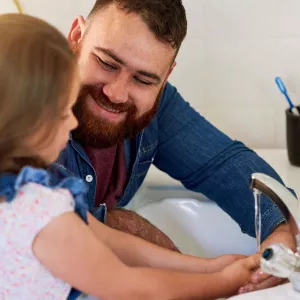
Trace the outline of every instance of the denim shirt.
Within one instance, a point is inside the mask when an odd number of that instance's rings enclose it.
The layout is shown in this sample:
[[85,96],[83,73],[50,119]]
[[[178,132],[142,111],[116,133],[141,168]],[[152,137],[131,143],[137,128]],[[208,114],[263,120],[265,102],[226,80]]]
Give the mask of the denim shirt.
[[[118,201],[117,207],[123,207],[128,204],[143,182],[149,169],[152,164],[183,184],[186,189],[203,194],[215,202],[238,223],[242,231],[255,237],[254,216],[254,204],[253,195],[249,188],[249,182],[252,173],[257,172],[265,173],[282,182],[277,173],[263,160],[254,152],[238,141],[234,141],[216,128],[190,106],[171,84],[167,83],[162,96],[158,112],[149,125],[133,139],[125,141],[125,155],[128,178],[127,184],[123,194]],[[61,154],[57,162],[73,173],[90,182],[86,200],[90,210],[100,221],[105,222],[106,208],[103,204],[94,209],[95,186],[102,183],[97,181],[95,171],[84,150],[76,141],[71,138],[66,149]],[[264,240],[284,219],[279,210],[264,194],[261,201],[262,219],[262,239]]]
[[[72,194],[75,201],[75,211],[86,224],[87,222],[87,216],[88,208],[85,201],[85,195],[87,188],[85,182],[78,178],[71,177],[69,173],[54,163],[48,170],[38,169],[26,166],[17,174],[8,173],[0,174],[0,197],[4,197],[6,201],[10,202],[13,201],[20,187],[30,182],[34,182],[53,189],[58,188],[64,188],[69,190]],[[72,289],[68,298],[70,300],[76,299],[81,293],[74,289]]]

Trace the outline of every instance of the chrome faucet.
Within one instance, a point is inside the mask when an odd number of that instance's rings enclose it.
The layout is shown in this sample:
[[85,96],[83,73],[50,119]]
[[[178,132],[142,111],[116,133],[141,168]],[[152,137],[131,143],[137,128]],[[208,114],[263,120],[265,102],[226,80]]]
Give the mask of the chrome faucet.
[[261,173],[255,173],[251,175],[250,185],[250,189],[257,193],[262,193],[269,197],[280,210],[287,221],[294,236],[297,248],[297,252],[294,252],[286,246],[282,244],[274,244],[265,249],[260,260],[262,270],[266,273],[277,277],[288,278],[296,291],[300,292],[300,213],[298,201],[294,195],[282,184],[269,176]]

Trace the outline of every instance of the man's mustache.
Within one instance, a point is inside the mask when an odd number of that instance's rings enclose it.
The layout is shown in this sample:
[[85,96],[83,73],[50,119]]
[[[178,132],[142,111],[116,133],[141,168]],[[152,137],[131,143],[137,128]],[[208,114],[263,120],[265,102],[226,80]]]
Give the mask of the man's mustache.
[[90,95],[98,104],[103,106],[109,109],[112,109],[121,112],[127,112],[131,110],[135,110],[135,105],[129,102],[123,103],[114,103],[110,101],[109,97],[107,97],[103,91],[103,85],[84,85],[81,89],[80,93],[79,94],[79,98],[86,97],[84,96]]

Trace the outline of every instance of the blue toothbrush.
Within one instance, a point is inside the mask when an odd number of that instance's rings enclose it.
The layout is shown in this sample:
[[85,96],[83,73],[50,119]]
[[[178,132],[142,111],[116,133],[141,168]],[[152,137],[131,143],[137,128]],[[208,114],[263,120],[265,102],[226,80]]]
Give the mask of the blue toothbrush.
[[281,77],[276,77],[275,80],[276,83],[281,92],[285,97],[290,107],[290,111],[295,115],[300,116],[300,114],[298,110],[294,105],[291,100],[287,92],[286,88],[284,84],[280,78]]

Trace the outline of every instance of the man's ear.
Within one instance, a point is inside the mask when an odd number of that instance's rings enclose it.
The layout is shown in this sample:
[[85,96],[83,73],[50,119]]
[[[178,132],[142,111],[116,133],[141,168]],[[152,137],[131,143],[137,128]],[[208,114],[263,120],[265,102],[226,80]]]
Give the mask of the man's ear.
[[168,72],[164,82],[163,85],[163,87],[165,87],[167,83],[169,77],[173,71],[177,64],[176,61],[174,61],[171,66]]
[[86,23],[83,17],[82,16],[78,16],[73,22],[67,38],[68,40],[69,45],[73,50],[79,44],[83,37],[86,25]]

